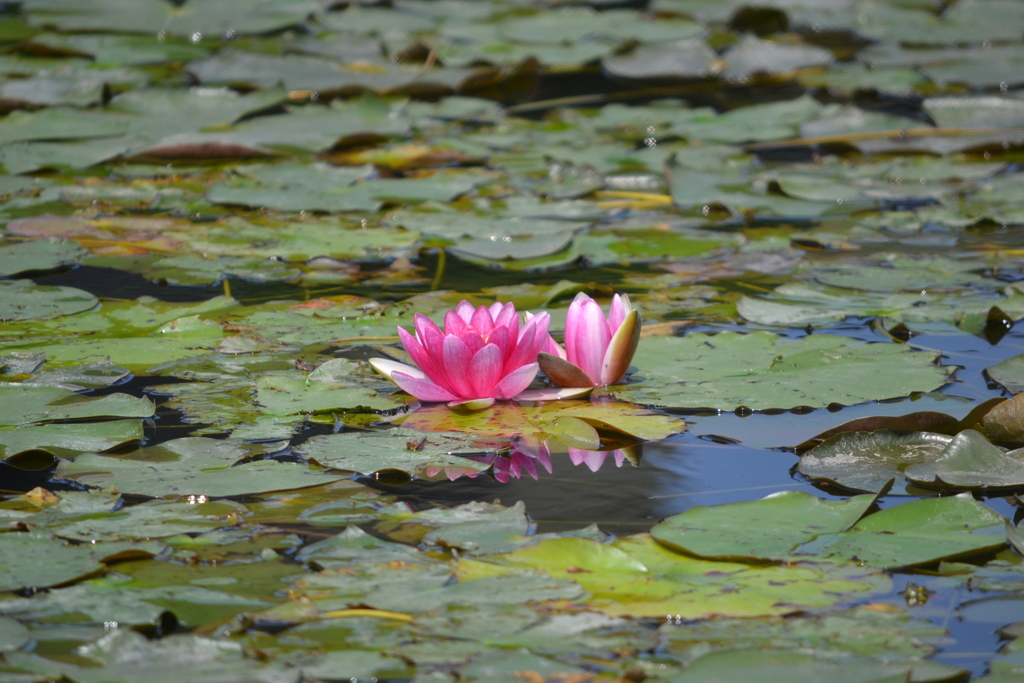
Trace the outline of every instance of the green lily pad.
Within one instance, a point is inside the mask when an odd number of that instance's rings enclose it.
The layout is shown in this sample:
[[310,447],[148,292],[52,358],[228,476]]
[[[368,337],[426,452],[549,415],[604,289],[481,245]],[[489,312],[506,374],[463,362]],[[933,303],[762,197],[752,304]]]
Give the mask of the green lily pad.
[[320,8],[317,3],[306,0],[295,2],[281,2],[277,0],[262,0],[254,4],[237,0],[217,0],[199,5],[180,8],[119,0],[99,0],[86,9],[72,0],[32,0],[26,7],[28,23],[39,25],[53,25],[63,31],[114,31],[126,33],[143,33],[155,35],[158,31],[187,37],[196,33],[202,38],[203,32],[211,38],[223,37],[230,32],[249,33],[263,33],[299,24]]
[[81,338],[60,343],[40,345],[31,348],[35,351],[46,353],[48,362],[53,365],[68,365],[98,362],[107,359],[134,372],[143,372],[149,367],[167,361],[184,358],[215,349],[224,334],[218,326],[212,326],[207,336],[178,338],[170,336],[163,336],[98,339]]
[[744,649],[757,649],[768,646],[778,650],[808,651],[813,650],[820,654],[877,658],[892,662],[920,660],[936,652],[935,640],[945,635],[945,630],[923,619],[915,619],[903,610],[883,611],[861,606],[853,609],[827,611],[823,614],[752,619],[718,619],[697,623],[680,623],[670,619],[659,628],[661,645],[668,654],[685,663],[706,653],[709,646],[714,651]]
[[214,498],[309,487],[336,481],[339,477],[312,471],[306,465],[268,460],[241,462],[252,450],[242,443],[198,437],[185,437],[141,450],[142,460],[89,454],[81,455],[72,462],[62,461],[58,466],[55,476],[73,479],[87,485],[107,487],[114,486],[121,492],[154,497],[195,495]]
[[267,607],[269,603],[199,586],[171,586],[148,588],[134,588],[124,585],[126,577],[112,577],[83,582],[69,587],[54,589],[38,596],[42,599],[12,598],[0,601],[0,608],[6,613],[37,621],[64,623],[79,620],[101,624],[115,622],[121,627],[137,625],[157,625],[168,611],[167,604],[188,603],[232,607],[236,609],[258,609]]
[[914,464],[904,470],[906,477],[916,484],[926,487],[957,490],[983,488],[1019,487],[1024,486],[1024,448],[1007,452],[991,443],[975,430],[968,429],[955,436],[947,445],[939,457],[933,461]]
[[384,470],[399,470],[415,474],[429,467],[459,467],[474,472],[485,471],[490,466],[468,459],[463,455],[480,455],[493,451],[494,445],[477,445],[479,438],[453,432],[440,432],[426,433],[408,429],[392,429],[394,430],[315,436],[294,449],[323,467],[369,474]]
[[831,437],[801,456],[797,471],[812,479],[830,481],[850,490],[874,492],[880,491],[893,481],[892,492],[898,494],[906,493],[907,482],[904,473],[908,467],[937,460],[953,439],[949,436],[927,432],[906,432],[884,429],[872,432],[846,432]]
[[818,556],[836,559],[857,559],[866,563],[889,568],[908,567],[943,560],[951,560],[1001,548],[1006,542],[1002,517],[965,493],[946,498],[931,498],[912,501],[868,516],[853,528],[817,550]]
[[256,401],[268,414],[280,416],[294,415],[300,413],[354,410],[385,410],[395,408],[398,404],[383,392],[390,386],[377,378],[369,376],[361,366],[345,359],[335,359],[327,362],[309,374],[304,376],[294,372],[288,374],[262,373],[256,380]]
[[304,546],[294,557],[301,562],[310,562],[320,569],[340,569],[359,564],[371,564],[392,561],[414,561],[419,552],[412,546],[382,540],[363,531],[357,525],[348,527],[338,535]]
[[30,641],[30,637],[28,629],[15,619],[5,616],[0,617],[0,652],[4,652],[19,649]]
[[[183,676],[196,681],[222,681],[226,683],[241,683],[252,681],[263,683],[295,683],[299,672],[276,663],[264,664],[246,657],[240,644],[226,639],[215,639],[192,635],[175,634],[156,641],[149,641],[142,635],[129,629],[116,629],[98,640],[79,647],[74,653],[95,662],[100,666],[82,666],[45,660],[32,662],[43,672],[51,676],[63,676],[82,683],[101,683],[112,680],[134,683],[150,682],[169,683]],[[18,664],[23,668],[30,662],[19,660]]]
[[[667,537],[673,546],[694,553],[703,552],[705,543],[722,557],[744,557],[749,560],[808,559],[814,557],[837,560],[856,558],[865,563],[892,568],[918,565],[945,559],[953,559],[999,548],[1005,544],[1002,518],[966,494],[950,497],[917,500],[867,516],[851,528],[841,531],[823,531],[819,538],[808,538],[803,547],[795,547],[796,534],[765,534],[754,547],[739,533],[723,536],[720,530],[726,528],[747,529],[753,519],[770,528],[778,522],[779,512],[768,512],[787,502],[802,502],[803,497],[787,492],[757,501],[694,509],[676,516],[680,520],[662,528],[673,532]],[[720,537],[702,533],[693,535],[695,545],[691,549],[685,525],[690,514],[711,520]],[[857,496],[853,500],[873,500],[873,496]]]
[[[834,604],[840,596],[886,589],[887,581],[872,571],[833,568],[829,571],[803,566],[748,567],[743,564],[702,560],[671,551],[653,541],[649,535],[638,534],[609,545],[590,540],[569,538],[550,539],[512,553],[488,556],[485,562],[463,559],[458,570],[460,581],[480,575],[497,575],[512,568],[531,567],[545,571],[554,577],[573,579],[591,594],[590,607],[611,615],[655,616],[678,615],[682,620],[719,616],[760,616],[787,613],[796,605],[823,606]],[[709,573],[726,578],[724,582],[705,580]]]
[[[165,546],[157,542],[138,543],[126,542],[71,545],[63,540],[47,534],[16,532],[0,533],[0,555],[3,559],[0,563],[0,590],[11,591],[32,587],[43,588],[67,583],[104,569],[105,563],[122,559],[148,557],[158,554]],[[38,557],[47,557],[46,562],[39,562]]]
[[766,683],[783,680],[795,683],[814,683],[827,680],[837,683],[899,683],[904,681],[945,682],[961,679],[965,670],[939,663],[926,662],[914,663],[887,663],[874,660],[855,660],[837,661],[807,653],[736,649],[711,653],[697,659],[682,674],[674,679],[686,683],[696,682],[723,683],[741,680],[753,683]]
[[[813,541],[820,536],[840,533],[853,527],[876,501],[878,496],[868,495],[855,496],[844,502],[830,503],[803,491],[784,491],[756,501],[713,507],[699,506],[668,518],[652,528],[651,536],[657,541],[673,549],[706,558],[735,561],[753,558],[768,560],[780,560],[788,557],[800,546]],[[742,531],[737,533],[737,524]]]
[[82,290],[70,287],[36,285],[27,280],[0,281],[0,321],[42,320],[56,318],[86,311],[96,306],[99,301],[96,297]]
[[7,277],[27,272],[52,270],[61,266],[73,264],[82,258],[85,252],[78,245],[73,242],[61,240],[39,240],[0,247],[0,277]]
[[98,453],[141,441],[144,435],[141,420],[115,420],[95,423],[56,424],[36,426],[23,426],[15,430],[0,431],[0,458],[9,458],[25,451],[41,450],[65,458],[86,452]]
[[[765,298],[740,297],[736,305],[741,316],[751,322],[767,325],[797,326],[820,325],[843,320],[849,316],[872,316],[883,315],[907,323],[941,321],[960,324],[963,329],[972,333],[981,331],[984,325],[985,316],[994,305],[1012,316],[1024,315],[1024,297],[1013,287],[1006,287],[1001,294],[971,289],[949,293],[923,291],[915,294],[907,293],[855,292],[813,284],[789,283],[776,288]],[[972,323],[972,318],[979,319],[980,324]]]
[[229,502],[200,503],[195,500],[188,502],[150,501],[134,505],[124,505],[119,495],[106,491],[70,492],[61,493],[59,501],[20,519],[35,527],[46,528],[63,538],[81,541],[98,541],[143,540],[209,532],[221,526],[223,518],[229,515],[244,513],[244,509]]
[[1024,391],[1024,353],[1007,359],[995,365],[988,367],[985,371],[991,379],[1004,387],[1008,390],[1016,394]]
[[148,398],[140,398],[121,393],[112,394],[98,398],[85,398],[66,388],[58,386],[2,383],[0,387],[0,426],[26,425],[32,423],[107,417],[136,418],[153,417],[155,406]]
[[635,384],[617,386],[610,389],[617,398],[641,404],[731,410],[741,406],[756,410],[802,406],[823,407],[833,403],[846,405],[934,390],[947,382],[950,370],[934,364],[937,356],[927,353],[916,353],[901,345],[881,343],[870,344],[843,337],[817,334],[794,340],[763,332],[745,334],[724,332],[716,335],[692,334],[682,337],[658,337],[645,340],[639,347],[633,361],[643,379]]

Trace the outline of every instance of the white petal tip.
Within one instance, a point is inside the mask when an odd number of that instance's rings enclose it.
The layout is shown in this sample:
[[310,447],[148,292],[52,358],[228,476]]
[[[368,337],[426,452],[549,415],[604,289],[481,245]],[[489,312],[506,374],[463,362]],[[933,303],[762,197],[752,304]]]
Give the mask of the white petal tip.
[[595,387],[579,387],[559,388],[554,387],[550,388],[527,390],[522,392],[514,397],[514,400],[521,401],[550,401],[567,399],[582,398],[587,396],[594,391]]
[[447,404],[450,409],[457,412],[474,412],[486,409],[494,405],[496,399],[492,398],[484,398],[480,399],[474,399],[465,401],[451,402]]

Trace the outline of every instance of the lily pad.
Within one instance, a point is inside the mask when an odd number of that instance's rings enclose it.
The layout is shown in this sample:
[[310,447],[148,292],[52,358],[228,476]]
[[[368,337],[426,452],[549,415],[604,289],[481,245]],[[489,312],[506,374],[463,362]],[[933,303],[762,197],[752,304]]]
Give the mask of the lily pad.
[[[823,529],[820,537],[814,534],[798,547],[798,534],[781,534],[774,528],[784,516],[774,510],[781,505],[788,515],[792,502],[801,503],[809,494],[794,496],[792,491],[755,501],[693,509],[676,516],[677,521],[663,523],[662,529],[682,528],[668,537],[673,547],[697,554],[705,552],[705,542],[716,557],[767,560],[829,559],[836,561],[856,559],[865,563],[888,568],[905,567],[968,556],[1000,548],[1006,543],[1002,518],[967,494],[944,498],[921,499],[868,515],[852,526],[839,531]],[[747,530],[753,518],[773,532],[762,536],[758,545],[752,547],[742,532],[723,534],[722,529]],[[687,527],[688,515],[712,520],[717,534],[694,533],[692,548]],[[873,502],[873,496],[857,496],[844,505],[851,505],[854,500]]]
[[384,470],[399,470],[415,474],[428,467],[456,466],[478,472],[488,469],[488,465],[468,459],[467,455],[479,455],[493,451],[494,445],[478,445],[478,438],[455,432],[440,432],[426,433],[407,429],[315,436],[294,449],[324,467],[368,474]]
[[815,683],[826,680],[836,683],[898,683],[907,681],[940,683],[959,679],[965,674],[964,670],[939,663],[926,662],[914,663],[891,663],[874,660],[852,660],[836,661],[808,653],[737,649],[707,654],[693,662],[676,680],[686,683],[724,683],[741,680],[757,683],[783,680],[794,683]]
[[644,377],[638,382],[609,389],[620,399],[642,404],[695,408],[702,407],[730,410],[743,406],[753,410],[802,406],[824,407],[832,403],[846,405],[934,390],[946,382],[951,369],[935,365],[936,355],[927,353],[916,353],[899,344],[868,343],[833,335],[814,335],[795,340],[764,332],[744,333],[725,332],[714,335],[699,333],[681,337],[657,337],[645,340],[633,360],[638,369],[633,375]]
[[909,567],[944,560],[952,560],[1002,548],[1006,542],[1002,517],[974,499],[969,492],[946,498],[927,498],[906,503],[868,516],[847,533],[838,535],[832,543],[827,543],[815,553],[826,558],[858,559],[863,562],[889,568]]
[[72,479],[91,486],[115,486],[120,492],[154,497],[195,495],[216,498],[307,487],[334,482],[340,477],[314,472],[307,465],[269,460],[255,460],[241,463],[252,450],[242,443],[198,437],[185,437],[142,450],[141,459],[85,454],[71,462],[63,461],[58,465],[56,476]]
[[0,276],[6,277],[28,272],[49,270],[74,263],[81,259],[85,252],[78,245],[73,242],[61,240],[38,240],[0,247]]
[[1007,359],[995,365],[988,367],[985,371],[991,379],[1004,387],[1008,390],[1016,394],[1024,391],[1024,353]]
[[0,652],[4,652],[19,649],[30,641],[29,631],[18,620],[5,616],[0,618]]
[[121,393],[110,394],[99,398],[85,398],[66,388],[58,386],[2,383],[0,387],[0,426],[15,426],[42,422],[109,417],[134,418],[153,417],[155,406],[148,398],[140,398]]
[[[784,491],[756,501],[732,504],[725,515],[723,507],[696,507],[668,518],[654,527],[650,535],[657,541],[673,549],[706,558],[722,560],[742,560],[752,558],[775,560],[787,558],[798,547],[824,535],[835,534],[848,530],[862,518],[876,501],[878,496],[867,495],[855,496],[844,502],[830,503],[803,491]],[[736,524],[739,519],[744,519],[742,533],[736,534]]]
[[58,424],[35,426],[23,426],[15,430],[0,431],[0,457],[9,458],[25,451],[41,450],[65,458],[84,452],[98,453],[143,440],[143,428],[140,420],[115,420],[106,422]]
[[256,380],[256,400],[268,414],[282,416],[302,413],[353,410],[383,410],[395,408],[397,404],[385,392],[389,386],[374,377],[368,376],[365,370],[353,362],[345,359],[335,359],[325,363],[308,375],[269,373],[262,373]]
[[803,455],[797,468],[800,473],[812,479],[830,481],[850,490],[876,492],[880,491],[893,481],[893,493],[900,494],[906,493],[907,482],[904,473],[908,467],[937,460],[952,441],[952,437],[935,433],[894,431],[883,429],[871,432],[845,432],[831,437]]
[[[27,588],[42,588],[67,583],[104,569],[104,563],[122,559],[148,557],[158,554],[164,546],[159,542],[137,543],[127,542],[72,545],[63,540],[47,534],[18,532],[0,533],[0,549],[3,560],[0,564],[0,590],[11,591]],[[48,559],[42,563],[37,560],[43,555]]]
[[[514,568],[529,567],[544,570],[553,577],[572,579],[593,595],[589,605],[607,614],[662,617],[666,614],[678,615],[683,619],[723,616],[760,616],[786,613],[796,605],[821,606],[832,604],[841,596],[886,589],[887,581],[872,572],[834,570],[830,573],[815,568],[796,566],[750,567],[741,564],[697,559],[671,551],[653,541],[649,535],[638,534],[609,545],[586,539],[564,538],[545,540],[536,545],[503,555],[490,555],[485,561],[461,560],[457,573],[462,581],[480,574],[489,575]],[[725,584],[703,580],[708,572],[729,577]]]
[[98,299],[90,293],[72,287],[36,285],[26,279],[25,280],[0,281],[0,321],[45,320],[87,311],[97,305]]
[[951,440],[937,459],[912,465],[905,470],[906,477],[918,485],[935,488],[961,490],[965,489],[1015,487],[1024,487],[1024,448],[1007,452],[991,443],[977,431],[968,429],[960,433]]

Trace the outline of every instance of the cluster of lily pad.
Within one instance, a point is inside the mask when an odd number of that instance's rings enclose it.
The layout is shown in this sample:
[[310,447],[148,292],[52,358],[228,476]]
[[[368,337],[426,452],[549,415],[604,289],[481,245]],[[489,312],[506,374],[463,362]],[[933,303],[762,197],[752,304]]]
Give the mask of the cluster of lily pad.
[[[776,2],[758,8],[746,0],[652,0],[647,3],[419,0],[384,3],[307,0],[22,0],[0,15],[0,354],[0,473],[13,489],[0,492],[0,675],[15,681],[393,679],[450,680],[965,680],[966,670],[941,664],[952,615],[1003,628],[985,680],[1001,683],[1022,675],[1020,491],[1024,488],[1019,394],[1024,385],[1021,356],[990,367],[967,417],[931,412],[854,420],[795,444],[836,418],[822,410],[888,399],[958,400],[979,381],[936,350],[968,333],[1003,357],[1024,307],[1021,285],[1022,5],[1014,0]],[[681,415],[739,414],[810,410],[812,426],[762,413],[717,430],[747,442],[766,421],[791,421],[777,444],[800,452],[792,485],[843,493],[826,498],[795,491],[672,514],[646,532],[613,538],[594,528],[539,534],[523,507],[480,503],[416,511],[379,487],[411,478],[457,489],[564,469],[640,465],[644,443],[688,439]],[[473,310],[534,310],[566,346],[540,349],[538,363],[551,383],[586,386],[590,400],[498,402],[470,414],[415,402],[369,368],[421,362],[395,328],[432,329],[465,298]],[[605,367],[603,332],[580,348],[570,320],[578,292],[603,302],[622,291],[644,310],[643,342]],[[460,394],[448,375],[419,367],[458,402],[496,399],[501,378]]]

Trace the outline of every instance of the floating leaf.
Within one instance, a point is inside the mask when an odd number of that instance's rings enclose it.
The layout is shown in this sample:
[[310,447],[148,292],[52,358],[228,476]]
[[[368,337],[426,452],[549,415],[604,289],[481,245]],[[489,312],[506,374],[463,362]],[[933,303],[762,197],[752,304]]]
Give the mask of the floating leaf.
[[324,467],[366,474],[391,469],[414,473],[420,472],[428,467],[456,466],[475,471],[485,471],[489,466],[467,459],[466,455],[478,455],[494,450],[494,445],[478,444],[479,438],[453,432],[438,432],[426,433],[408,429],[314,436],[296,448],[298,452]]
[[863,562],[889,568],[908,567],[943,560],[955,559],[1001,548],[1006,543],[1002,518],[982,504],[974,500],[968,492],[947,498],[927,498],[906,503],[868,516],[849,531],[817,551],[817,555],[829,558],[857,559]]
[[77,262],[85,253],[78,245],[72,242],[61,240],[38,240],[0,247],[0,276],[5,277],[35,271],[43,271],[50,270]]
[[[822,606],[834,603],[838,596],[885,589],[885,582],[869,572],[824,571],[801,566],[749,568],[741,564],[700,560],[670,551],[654,542],[649,535],[638,534],[610,545],[584,539],[563,538],[546,540],[536,545],[504,555],[489,556],[486,563],[462,559],[458,571],[461,580],[497,571],[492,562],[507,568],[532,567],[544,570],[554,577],[572,579],[592,594],[591,606],[607,614],[662,617],[669,613],[688,619],[713,616],[759,616],[786,613],[795,605]],[[725,583],[704,582],[708,571],[728,577]]]
[[911,481],[922,486],[957,490],[983,488],[1018,487],[1024,486],[1024,448],[1007,452],[991,443],[975,430],[964,430],[951,440],[937,459],[912,465],[905,470],[906,477]]
[[697,682],[722,683],[739,680],[761,683],[780,680],[796,683],[812,683],[825,680],[841,683],[898,683],[909,680],[942,682],[958,679],[964,675],[964,670],[944,664],[931,662],[909,663],[890,663],[873,660],[846,660],[839,662],[826,657],[817,657],[813,654],[796,652],[776,652],[772,650],[748,650],[738,649],[707,654],[695,661],[676,679],[685,683]]
[[9,458],[27,451],[41,450],[60,457],[72,457],[78,453],[89,452],[98,453],[143,440],[143,424],[137,420],[115,420],[107,422],[59,424],[36,426],[23,426],[15,430],[0,431],[0,457]]
[[1010,391],[1016,394],[1024,391],[1024,353],[1002,361],[995,365],[988,367],[985,371],[992,380],[998,383]]
[[784,491],[756,501],[713,507],[695,507],[666,519],[653,528],[651,534],[655,540],[673,549],[706,558],[733,561],[751,559],[780,560],[788,557],[800,546],[821,536],[840,533],[849,529],[860,520],[877,500],[877,496],[867,495],[855,496],[844,502],[831,503],[803,491]]
[[71,287],[40,286],[26,280],[0,281],[0,321],[45,320],[87,311],[97,305],[98,299],[90,293]]
[[[147,398],[139,398],[123,393],[112,394],[98,398],[78,397],[73,390],[58,386],[2,383],[0,387],[0,426],[26,425],[32,423],[105,417],[140,418],[152,417],[155,411],[155,405]],[[74,396],[79,400],[71,400]]]
[[850,490],[879,492],[894,480],[893,491],[898,494],[906,493],[905,469],[913,465],[933,462],[940,457],[952,440],[951,436],[934,433],[894,431],[887,429],[869,432],[861,431],[844,432],[830,437],[801,456],[797,469],[802,474],[812,479],[830,481]]
[[831,403],[846,405],[934,390],[946,382],[949,369],[934,365],[935,356],[927,353],[916,353],[901,345],[880,343],[869,344],[843,337],[817,334],[794,340],[763,332],[744,333],[725,332],[717,334],[691,334],[684,337],[658,337],[645,340],[633,360],[643,381],[610,389],[616,397],[637,403],[695,408],[702,407],[730,410],[743,406],[755,410],[802,406],[823,407]]
[[158,497],[191,495],[213,497],[223,497],[307,487],[334,482],[338,477],[312,471],[306,465],[268,460],[241,461],[251,452],[242,443],[198,437],[185,437],[144,449],[141,454],[144,459],[134,459],[87,454],[79,456],[74,462],[61,461],[55,476],[73,479],[92,486],[113,486],[123,493]]
[[[673,547],[700,554],[708,547],[716,556],[752,560],[809,559],[856,560],[887,568],[905,567],[972,555],[1002,547],[1005,542],[1001,517],[966,494],[945,498],[932,498],[917,500],[869,515],[850,527],[843,522],[838,528],[822,528],[820,538],[817,533],[808,534],[802,548],[798,545],[800,532],[780,533],[775,527],[795,509],[819,499],[799,492],[785,492],[756,501],[693,509],[676,516],[675,521],[662,527]],[[753,547],[742,533],[723,535],[721,529],[748,530],[751,518],[769,529]],[[688,515],[707,520],[705,524],[713,523],[716,533],[693,533],[693,548],[688,540]],[[858,496],[834,509],[841,511],[858,499],[868,504],[861,506],[861,513],[875,498],[871,496]],[[775,509],[781,507],[785,512],[781,515]],[[817,506],[829,505],[818,500]]]
[[[47,534],[19,532],[0,533],[0,549],[4,558],[0,566],[0,590],[13,591],[28,588],[43,588],[66,583],[104,569],[104,563],[128,558],[151,557],[159,553],[164,546],[159,542],[137,543],[126,542],[72,545],[63,540]],[[38,557],[47,557],[46,562],[39,563]]]

